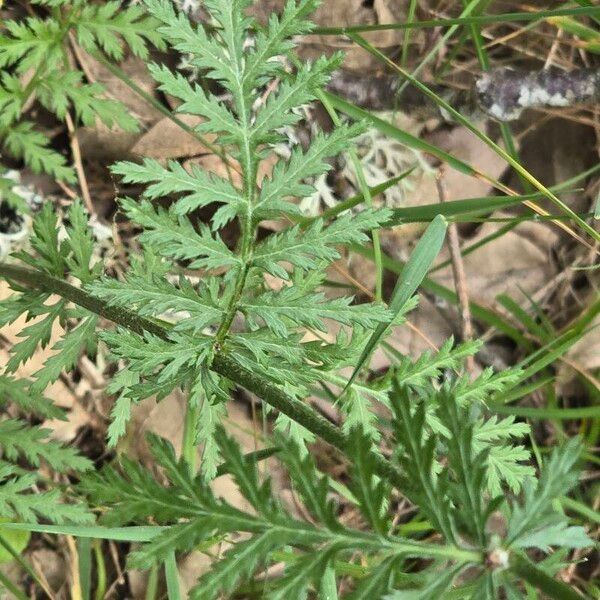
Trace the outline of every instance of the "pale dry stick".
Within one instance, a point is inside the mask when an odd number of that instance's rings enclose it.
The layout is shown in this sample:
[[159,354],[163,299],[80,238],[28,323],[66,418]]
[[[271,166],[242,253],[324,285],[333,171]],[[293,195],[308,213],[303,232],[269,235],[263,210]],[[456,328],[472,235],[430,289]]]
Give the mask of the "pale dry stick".
[[104,597],[109,598],[113,596],[113,593],[118,586],[124,584],[125,581],[123,571],[119,562],[118,553],[115,543],[111,540],[109,540],[109,547],[111,555],[114,564],[117,572],[117,577],[111,584],[107,590]]
[[[461,253],[457,225],[453,222],[449,222],[448,227],[448,231],[447,242],[450,254],[453,277],[459,303],[459,312],[461,323],[462,341],[467,342],[473,340],[473,329],[470,308],[468,290],[465,271]],[[436,178],[436,184],[440,203],[447,202],[447,196],[443,181],[444,171],[440,169]],[[474,373],[475,364],[473,355],[468,355],[466,362],[466,366],[467,370],[470,374]]]
[[61,189],[71,200],[74,200],[78,197],[76,193],[72,190],[69,187],[59,180],[55,180],[57,184]]
[[90,215],[94,215],[95,212],[88,185],[87,180],[83,166],[80,147],[77,138],[74,123],[68,111],[65,116],[65,120],[69,133],[71,149],[83,200],[86,207]]
[[545,62],[543,68],[547,70],[552,66],[554,66],[554,63],[562,37],[563,37],[564,29],[558,28],[556,34]]
[[39,560],[32,554],[29,558],[32,564],[32,567],[38,579],[38,582],[50,600],[56,600],[56,596],[51,588],[49,583],[44,573]]
[[71,590],[71,596],[72,600],[83,600],[81,585],[79,574],[79,558],[75,542],[72,536],[66,536],[67,544],[71,555],[70,566],[70,572],[72,581]]

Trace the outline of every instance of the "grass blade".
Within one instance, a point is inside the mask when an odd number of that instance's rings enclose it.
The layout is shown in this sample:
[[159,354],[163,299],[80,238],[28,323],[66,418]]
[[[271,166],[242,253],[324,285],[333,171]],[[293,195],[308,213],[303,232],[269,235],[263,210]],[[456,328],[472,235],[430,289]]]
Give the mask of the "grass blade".
[[485,25],[499,23],[537,21],[544,19],[562,16],[571,16],[575,17],[588,16],[592,17],[600,15],[600,6],[586,6],[584,7],[570,7],[553,10],[529,12],[517,12],[453,18],[443,18],[419,21],[410,21],[372,25],[363,25],[348,27],[316,27],[307,35],[347,35],[353,33],[364,33],[378,31],[444,27],[455,26],[466,26],[474,24]]
[[467,175],[476,177],[481,175],[478,171],[467,163],[459,159],[435,146],[424,141],[373,115],[368,111],[361,108],[339,97],[328,92],[324,92],[324,95],[333,106],[356,120],[365,120],[375,128],[389,137],[396,140],[410,148],[418,150],[431,155],[445,162],[451,167],[460,172]]
[[[394,289],[390,303],[389,308],[394,317],[398,315],[422,282],[440,251],[445,238],[447,222],[442,216],[438,215],[433,220],[419,241],[402,271]],[[345,386],[344,391],[352,384],[361,369],[378,345],[390,324],[381,323],[375,330],[369,339],[350,378]]]
[[47,533],[59,535],[70,535],[76,537],[85,537],[118,541],[141,542],[149,541],[164,531],[168,527],[154,526],[107,527],[99,526],[55,525],[49,525],[30,523],[3,523],[2,528],[41,533]]
[[182,600],[182,599],[179,581],[179,576],[176,562],[175,553],[171,552],[164,563],[166,584],[167,588],[167,595],[170,600]]
[[[497,144],[481,131],[468,119],[425,85],[416,79],[409,73],[397,65],[360,35],[351,33],[347,35],[360,46],[389,66],[438,105],[445,110],[460,124],[470,130],[473,134],[487,145],[509,164],[514,170],[557,206],[565,214],[578,224],[580,228],[596,241],[600,241],[600,234],[581,218],[552,192],[534,177],[516,160]],[[585,240],[578,238],[582,242],[586,244]]]

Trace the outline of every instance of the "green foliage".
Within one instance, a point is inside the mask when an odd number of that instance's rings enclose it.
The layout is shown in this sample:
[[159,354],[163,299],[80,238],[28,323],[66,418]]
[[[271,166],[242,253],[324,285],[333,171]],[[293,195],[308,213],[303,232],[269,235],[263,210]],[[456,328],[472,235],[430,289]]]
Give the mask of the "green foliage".
[[[327,158],[339,152],[362,128],[342,126],[330,135],[318,134],[307,152],[294,152],[288,161],[282,160],[258,188],[257,175],[261,161],[268,156],[267,147],[282,140],[281,127],[295,123],[299,118],[293,109],[313,99],[339,61],[337,57],[302,66],[292,78],[275,57],[292,49],[291,37],[311,28],[301,18],[315,7],[313,0],[290,4],[282,16],[269,21],[269,37],[259,34],[251,51],[241,47],[251,22],[241,15],[248,2],[206,4],[220,31],[213,37],[202,27],[195,27],[167,1],[153,0],[146,3],[151,15],[161,22],[158,32],[179,51],[191,54],[191,63],[231,92],[232,102],[223,101],[160,64],[150,68],[162,91],[181,100],[179,112],[203,117],[197,133],[214,133],[240,167],[242,186],[194,167],[188,171],[172,160],[165,166],[147,158],[140,164],[120,162],[112,168],[125,182],[146,185],[142,201],[123,199],[120,206],[129,219],[143,229],[139,238],[147,252],[162,258],[121,282],[102,278],[87,288],[99,299],[113,307],[130,308],[149,318],[174,321],[167,341],[134,341],[134,333],[107,334],[104,338],[116,356],[126,359],[143,380],[129,387],[119,408],[123,419],[129,402],[142,400],[150,389],[164,393],[167,378],[188,389],[202,381],[208,406],[214,404],[224,384],[213,376],[198,378],[194,372],[206,367],[215,351],[227,352],[247,368],[281,384],[299,397],[309,393],[309,385],[338,368],[317,357],[348,352],[337,343],[299,344],[298,333],[307,328],[326,333],[332,320],[348,326],[370,328],[391,318],[382,306],[353,303],[352,298],[327,299],[319,289],[328,264],[340,257],[338,246],[367,241],[366,233],[390,218],[387,210],[344,215],[330,223],[316,222],[308,228],[293,227],[259,242],[256,231],[262,220],[284,214],[297,214],[297,206],[288,200],[291,195],[311,193],[305,180],[328,170]],[[196,285],[182,276],[177,283],[165,274],[178,268],[169,261],[215,272]],[[242,233],[238,248],[232,250],[222,240],[218,231],[234,218],[238,220]],[[218,205],[209,225],[194,223],[189,216],[194,210],[209,205]],[[300,443],[310,437],[282,416],[278,428],[288,430]],[[282,81],[266,102],[260,102],[262,87],[277,76]],[[279,290],[266,287],[265,273],[285,283]],[[169,196],[174,198],[168,209],[154,207],[152,201]],[[217,454],[211,451],[212,463],[207,470],[214,471]],[[169,357],[169,343],[180,358]],[[163,375],[155,372],[161,356]],[[180,371],[178,378],[170,378],[176,366]],[[210,449],[217,446],[208,439]]]
[[[246,512],[215,496],[202,475],[191,474],[184,460],[178,460],[170,444],[157,436],[148,437],[153,456],[170,484],[164,488],[149,470],[124,458],[119,469],[111,467],[85,477],[81,486],[93,503],[103,508],[103,522],[109,525],[156,523],[168,527],[149,543],[130,555],[130,567],[146,568],[172,551],[209,550],[227,536],[244,532],[246,536],[232,544],[192,591],[192,598],[211,598],[233,593],[258,571],[279,560],[282,551],[293,548],[282,576],[265,582],[263,592],[267,598],[304,597],[312,585],[317,590],[325,570],[359,552],[367,566],[349,598],[366,598],[368,594],[391,594],[389,598],[436,598],[459,577],[466,577],[471,588],[492,585],[497,594],[504,584],[514,589],[515,574],[510,572],[511,556],[519,556],[523,548],[582,548],[592,543],[581,527],[571,527],[552,499],[568,491],[579,478],[575,463],[581,449],[576,439],[555,452],[542,469],[540,478],[528,477],[523,497],[488,495],[485,484],[486,464],[483,458],[493,442],[478,450],[473,438],[475,430],[497,427],[495,418],[482,424],[457,402],[450,385],[439,392],[436,403],[436,416],[453,435],[448,440],[431,433],[425,418],[424,405],[413,411],[406,390],[396,381],[392,392],[394,464],[401,468],[404,494],[419,507],[441,539],[438,543],[413,542],[397,535],[390,519],[390,485],[376,473],[372,441],[358,427],[350,433],[348,455],[353,464],[349,489],[367,525],[367,530],[353,529],[339,521],[328,478],[317,471],[313,458],[305,453],[287,436],[277,436],[278,457],[286,467],[292,486],[310,516],[303,519],[293,515],[273,496],[269,477],[261,475],[253,458],[242,455],[236,441],[217,425],[216,444],[230,474],[251,509]],[[435,559],[424,575],[414,579],[401,573],[404,561],[414,556]],[[499,513],[507,524],[507,532],[501,537],[491,531],[487,523]],[[498,571],[484,566],[494,556],[503,556],[505,563]]]
[[[21,339],[12,346],[4,374],[0,376],[0,389],[2,404],[9,400],[22,412],[52,418],[64,418],[63,412],[43,396],[45,388],[60,377],[61,373],[74,367],[84,349],[91,354],[94,350],[97,315],[80,308],[72,308],[65,300],[51,301],[49,292],[23,292],[19,290],[0,305],[0,324],[5,325],[13,322],[23,314],[29,323],[18,334]],[[82,283],[91,281],[100,274],[98,268],[92,264],[93,243],[82,206],[75,202],[66,215],[69,222],[64,239],[60,241],[56,215],[49,204],[45,205],[35,219],[30,242],[33,253],[18,252],[20,260],[49,275],[63,277],[69,270]],[[31,494],[27,493],[38,478],[35,473],[26,471],[4,461],[2,468],[0,510],[2,516],[34,521],[41,517],[52,522],[88,522],[93,518],[83,504],[60,504],[61,494],[58,489]],[[89,460],[51,440],[49,431],[20,419],[0,420],[0,447],[3,459],[20,464],[23,460],[32,467],[39,467],[42,460],[58,473],[82,472],[92,467]],[[59,323],[66,331],[52,346],[53,352],[31,380],[15,379],[9,375],[30,359],[39,347],[47,347]]]
[[35,128],[35,124],[24,114],[30,104],[34,100],[63,122],[69,113],[75,121],[85,125],[95,125],[97,119],[109,127],[117,126],[127,131],[137,131],[137,123],[122,103],[105,97],[105,88],[97,82],[86,83],[84,75],[69,63],[67,49],[71,38],[84,50],[93,54],[101,51],[114,60],[122,59],[126,48],[138,57],[147,58],[149,44],[160,48],[164,46],[161,36],[156,32],[157,22],[139,6],[127,5],[119,0],[97,3],[84,0],[61,1],[55,0],[33,3],[53,8],[48,17],[32,16],[20,21],[5,20],[0,26],[0,66],[3,70],[0,80],[0,148],[22,161],[36,172],[45,172],[58,179],[73,182],[75,177],[64,156],[50,147],[50,140]]
[[[52,16],[1,24],[0,66],[7,68],[0,85],[0,143],[33,168],[67,180],[73,176],[64,159],[21,113],[31,97],[61,120],[70,114],[83,126],[99,120],[128,129],[135,126],[126,111],[64,61],[64,44],[70,34],[84,50],[120,60],[126,49],[148,61],[148,46],[167,42],[211,82],[202,87],[159,63],[148,66],[160,89],[178,101],[177,113],[201,117],[195,135],[214,134],[231,176],[226,178],[172,161],[119,162],[111,169],[124,183],[144,186],[140,199],[120,199],[121,213],[138,228],[142,253],[132,256],[128,271],[117,280],[98,258],[84,208],[75,201],[60,224],[49,202],[35,215],[29,247],[0,268],[16,293],[0,304],[0,326],[26,319],[0,380],[0,404],[12,403],[21,416],[0,421],[0,518],[86,523],[93,519],[81,496],[98,511],[100,525],[161,527],[129,556],[129,567],[145,569],[164,561],[175,572],[174,552],[204,551],[215,560],[190,593],[195,599],[245,594],[256,573],[284,561],[283,575],[261,579],[259,592],[268,598],[302,598],[332,590],[343,576],[349,598],[435,599],[451,593],[467,598],[521,597],[521,577],[544,590],[561,584],[551,579],[570,550],[592,545],[583,527],[571,525],[556,503],[578,482],[581,445],[576,439],[555,450],[537,475],[522,439],[530,430],[526,423],[493,415],[493,399],[524,382],[524,372],[516,368],[495,374],[490,368],[473,380],[464,373],[464,359],[478,351],[480,343],[446,344],[411,361],[384,343],[385,336],[414,304],[413,296],[440,250],[448,223],[435,217],[397,281],[389,307],[345,297],[328,298],[322,290],[328,267],[342,256],[344,247],[368,244],[370,233],[390,222],[390,211],[369,209],[316,220],[299,219],[297,199],[314,192],[309,182],[329,170],[328,160],[346,148],[365,127],[342,125],[330,133],[317,133],[307,149],[295,149],[261,180],[262,163],[284,138],[283,129],[300,121],[300,107],[318,97],[341,56],[319,59],[290,71],[281,58],[293,51],[295,38],[312,30],[308,17],[317,0],[288,0],[281,16],[272,16],[264,29],[245,14],[251,0],[204,0],[211,26],[194,25],[167,0],[145,0],[144,5],[76,0],[37,0]],[[183,389],[188,401],[182,459],[168,441],[151,434],[148,441],[158,472],[124,456],[92,474],[89,461],[50,439],[47,430],[28,424],[26,414],[55,418],[63,413],[42,396],[47,386],[75,367],[82,353],[94,355],[99,340],[120,367],[105,390],[116,397],[107,434],[110,448],[119,445],[136,403]],[[295,511],[277,497],[255,454],[245,455],[222,426],[233,389],[239,383],[260,396],[265,413],[275,410],[275,449],[304,510]],[[349,464],[343,487],[318,469],[308,444],[320,438],[333,444]],[[58,473],[84,474],[75,502],[31,472],[43,462]],[[247,505],[243,509],[214,494],[210,480],[225,473],[232,477]],[[339,428],[313,410],[306,399],[315,393],[335,402],[343,416]],[[53,340],[52,354],[30,380],[15,380],[14,372]],[[364,377],[372,352],[380,345],[392,359],[393,366],[381,378]],[[297,224],[260,239],[263,221],[284,216]],[[355,508],[352,527],[331,492],[339,489]],[[233,222],[240,235],[234,248],[220,230]],[[197,209],[213,211],[208,223],[198,222]],[[101,316],[119,325],[98,332]],[[23,86],[20,76],[33,68],[31,83]],[[198,445],[203,449],[200,469],[194,459]]]

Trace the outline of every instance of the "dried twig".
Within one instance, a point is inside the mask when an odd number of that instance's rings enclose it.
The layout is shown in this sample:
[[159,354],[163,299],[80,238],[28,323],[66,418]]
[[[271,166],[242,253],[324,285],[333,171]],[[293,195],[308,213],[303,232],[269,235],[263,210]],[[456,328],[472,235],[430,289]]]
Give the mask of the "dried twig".
[[65,116],[65,120],[69,132],[71,148],[75,167],[84,203],[90,215],[95,213],[94,208],[85,173],[83,166],[80,148],[73,121],[68,111]]
[[[451,263],[454,281],[459,303],[459,311],[461,323],[462,339],[463,342],[469,341],[473,339],[473,332],[465,270],[460,249],[460,245],[457,226],[455,222],[449,222],[448,229],[447,241],[451,259]],[[436,179],[436,183],[440,202],[444,203],[447,199],[446,191],[443,182],[443,170],[440,170]],[[466,365],[469,374],[474,372],[474,357],[468,355]]]

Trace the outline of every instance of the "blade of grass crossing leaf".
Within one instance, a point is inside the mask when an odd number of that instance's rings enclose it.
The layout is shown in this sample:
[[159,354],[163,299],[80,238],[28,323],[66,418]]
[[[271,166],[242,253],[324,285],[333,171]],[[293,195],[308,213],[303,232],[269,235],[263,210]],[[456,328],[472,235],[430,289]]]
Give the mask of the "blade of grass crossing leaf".
[[[445,238],[447,227],[447,222],[443,217],[438,215],[433,220],[419,241],[412,253],[410,258],[402,270],[396,284],[389,304],[389,308],[394,318],[399,313],[415,292],[427,274],[440,251]],[[345,388],[344,391],[350,386],[361,369],[378,345],[389,325],[383,322],[375,330],[369,339]]]
[[477,170],[461,160],[435,146],[424,141],[373,115],[369,112],[339,97],[324,91],[324,95],[334,107],[356,120],[366,120],[375,128],[391,138],[396,140],[410,148],[418,150],[431,155],[447,163],[449,166],[462,173],[471,176],[476,176],[479,174]]
[[[326,219],[331,218],[346,210],[350,209],[364,201],[364,195],[360,193],[325,210],[319,215],[312,217],[304,217],[297,220],[302,224],[307,224],[319,218]],[[369,188],[372,199],[397,184],[412,173],[416,167],[414,166],[403,172],[399,175],[380,184]]]
[[159,570],[158,565],[154,564],[151,568],[149,573],[147,587],[145,595],[145,600],[155,600],[158,596]]
[[[408,52],[411,38],[412,28],[408,28],[405,32],[403,38],[401,60],[401,64],[404,68],[407,64],[408,56]],[[417,5],[418,5],[418,0],[410,0],[406,20],[407,23],[412,23],[415,21]]]
[[513,167],[517,173],[521,175],[550,200],[565,214],[569,216],[587,233],[596,241],[600,241],[600,233],[597,232],[532,175],[516,160],[480,130],[468,119],[455,109],[439,96],[405,70],[401,68],[361,36],[350,32],[347,36],[383,62],[391,67],[414,86],[454,117],[457,122],[463,125]]
[[550,384],[555,380],[555,375],[547,375],[517,388],[513,388],[508,392],[494,395],[492,403],[495,407],[502,404],[508,404],[516,400],[519,400],[527,396],[533,392]]
[[164,531],[169,527],[157,526],[104,527],[100,526],[56,525],[50,525],[26,523],[2,523],[3,528],[41,533],[46,533],[60,535],[70,535],[76,537],[85,537],[117,541],[140,542],[144,542],[149,541]]
[[95,540],[93,545],[96,568],[96,581],[95,600],[104,600],[106,592],[107,579],[106,566],[102,548],[102,544],[100,540]]
[[[471,38],[476,51],[480,66],[483,71],[490,71],[490,63],[489,59],[481,31],[480,25],[472,22],[469,26]],[[502,122],[499,124],[502,137],[508,154],[519,162],[519,157],[509,123]],[[520,176],[525,192],[532,192],[531,184],[524,178]],[[482,14],[488,7],[491,2],[487,1],[483,5],[478,7],[478,14]],[[463,5],[467,6],[467,1],[463,0]]]
[[[382,265],[382,255],[378,229],[372,229],[371,234],[373,245],[376,271],[375,276],[375,300],[380,303],[382,299],[383,268]],[[373,201],[369,186],[368,186],[361,163],[354,148],[350,147],[348,151],[359,185],[360,190],[367,206],[372,207]],[[337,113],[326,96],[319,90],[316,95],[327,111],[333,122],[336,127],[340,127],[342,123]]]
[[512,206],[520,203],[527,199],[539,198],[542,194],[533,194],[522,196],[491,196],[452,201],[441,203],[426,204],[426,205],[394,209],[390,220],[382,226],[387,227],[399,225],[406,223],[425,222],[431,221],[436,215],[441,215],[449,219],[453,217],[470,217],[490,213],[496,210]]
[[17,600],[29,600],[28,596],[23,593],[7,576],[0,572],[0,588],[5,588],[8,592],[12,593]]
[[[444,32],[433,46],[422,59],[419,60],[417,65],[412,72],[413,77],[417,77],[424,69],[428,65],[439,55],[443,48],[447,47],[447,43],[459,29],[459,25],[452,25]],[[460,16],[465,17],[471,16],[482,3],[484,0],[473,0],[467,3]],[[408,82],[404,81],[398,89],[399,95],[407,87]]]
[[541,408],[514,406],[497,406],[489,405],[490,410],[499,414],[511,415],[536,420],[570,420],[596,418],[600,418],[600,406],[569,408]]
[[564,496],[559,500],[564,508],[580,515],[592,523],[600,524],[600,512],[589,507],[583,503],[570,497]]
[[554,10],[527,12],[516,12],[465,17],[432,19],[412,22],[407,21],[374,25],[363,25],[348,27],[316,27],[307,35],[347,35],[351,33],[364,33],[377,31],[430,28],[454,26],[467,26],[473,23],[480,25],[525,21],[535,21],[560,16],[588,16],[592,17],[600,15],[600,7],[587,5],[583,7],[568,7]]
[[[473,317],[495,328],[504,333],[518,344],[523,344],[525,340],[521,332],[510,324],[502,317],[491,310],[481,305],[471,301],[470,308]],[[425,278],[422,283],[422,288],[432,294],[440,297],[453,304],[457,304],[458,300],[456,293],[444,286],[429,278]],[[384,268],[395,274],[400,275],[404,267],[403,263],[384,254],[383,259],[383,264]],[[372,249],[368,247],[356,245],[349,246],[353,252],[372,260]]]
[[182,600],[182,597],[180,587],[179,577],[176,560],[174,552],[171,552],[164,562],[166,586],[167,588],[167,593],[169,600]]

